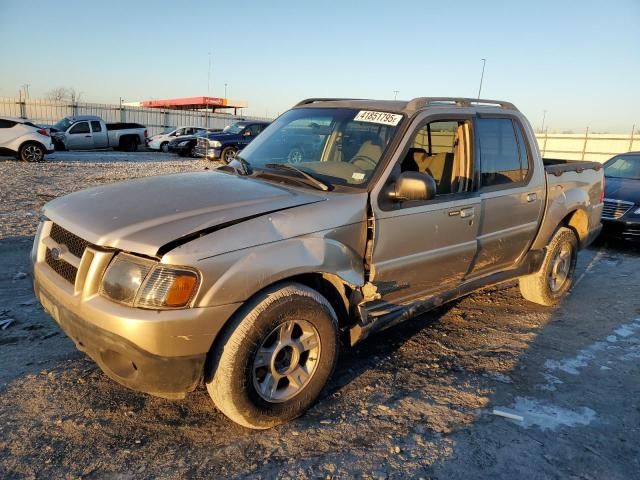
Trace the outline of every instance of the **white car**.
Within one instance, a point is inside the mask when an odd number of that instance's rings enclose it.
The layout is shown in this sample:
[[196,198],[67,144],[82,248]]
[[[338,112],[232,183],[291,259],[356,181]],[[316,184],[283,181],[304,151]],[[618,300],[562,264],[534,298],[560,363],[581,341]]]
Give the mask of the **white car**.
[[183,126],[185,127],[174,128],[170,128],[159,134],[150,137],[147,145],[149,149],[160,150],[166,153],[168,150],[169,143],[174,139],[181,136],[195,135],[206,130],[205,128],[189,126]]
[[39,127],[27,120],[22,118],[0,117],[0,154],[16,155],[18,159],[30,162],[38,162],[43,160],[46,153],[52,153],[54,150],[54,146],[48,130]]

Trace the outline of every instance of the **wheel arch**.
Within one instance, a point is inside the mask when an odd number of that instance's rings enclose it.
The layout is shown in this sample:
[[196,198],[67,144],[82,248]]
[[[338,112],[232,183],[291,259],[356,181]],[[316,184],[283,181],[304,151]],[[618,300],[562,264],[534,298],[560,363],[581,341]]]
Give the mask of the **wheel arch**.
[[22,142],[19,145],[15,154],[19,159],[20,155],[23,148],[24,147],[30,144],[34,144],[39,146],[41,147],[43,151],[43,155],[41,160],[44,161],[46,155],[48,150],[46,146],[42,143],[36,140],[32,139],[27,139]]
[[293,284],[299,284],[307,287],[317,292],[325,298],[333,308],[338,320],[339,334],[342,342],[347,342],[347,333],[352,321],[350,313],[352,296],[357,290],[335,274],[316,272],[298,274],[283,278],[267,285],[254,293],[238,307],[235,311],[224,323],[216,335],[207,354],[203,372],[203,378],[205,382],[209,382],[215,370],[218,359],[213,357],[220,346],[231,334],[230,329],[234,326],[234,321],[238,316],[245,315],[254,307],[253,300],[266,292],[274,290],[281,286]]
[[578,188],[572,188],[565,192],[561,198],[555,199],[550,201],[547,206],[547,210],[542,220],[542,224],[535,240],[531,248],[535,250],[544,249],[548,244],[558,228],[565,226],[573,230],[578,237],[581,246],[587,238],[589,231],[589,216],[588,209],[591,204],[587,192]]

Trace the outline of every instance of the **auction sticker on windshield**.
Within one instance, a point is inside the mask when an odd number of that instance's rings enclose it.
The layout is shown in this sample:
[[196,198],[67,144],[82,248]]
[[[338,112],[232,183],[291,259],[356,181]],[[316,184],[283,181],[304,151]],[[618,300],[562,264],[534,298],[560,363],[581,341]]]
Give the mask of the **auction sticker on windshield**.
[[360,111],[353,120],[356,121],[374,123],[386,125],[395,126],[399,123],[403,115],[384,112],[370,111]]

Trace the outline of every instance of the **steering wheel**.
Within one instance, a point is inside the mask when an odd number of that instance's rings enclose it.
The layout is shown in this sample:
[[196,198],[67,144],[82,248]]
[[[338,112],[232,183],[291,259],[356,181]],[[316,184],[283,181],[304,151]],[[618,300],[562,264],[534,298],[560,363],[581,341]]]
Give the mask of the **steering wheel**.
[[370,157],[363,155],[358,155],[348,162],[359,168],[366,171],[375,169],[377,165],[377,161]]

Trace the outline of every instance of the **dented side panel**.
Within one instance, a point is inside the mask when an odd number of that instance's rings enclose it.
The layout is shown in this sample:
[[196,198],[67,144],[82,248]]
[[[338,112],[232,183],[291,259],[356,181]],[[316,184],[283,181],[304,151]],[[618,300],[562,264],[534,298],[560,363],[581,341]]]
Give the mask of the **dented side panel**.
[[[276,282],[299,274],[312,273],[333,274],[352,287],[360,287],[365,283],[364,262],[366,239],[366,208],[367,194],[334,194],[326,201],[302,206],[252,219],[196,239],[169,252],[162,257],[162,262],[172,264],[193,265],[203,273],[203,283],[196,298],[196,306],[220,305],[244,301],[263,288]],[[319,230],[313,232],[313,225]]]

